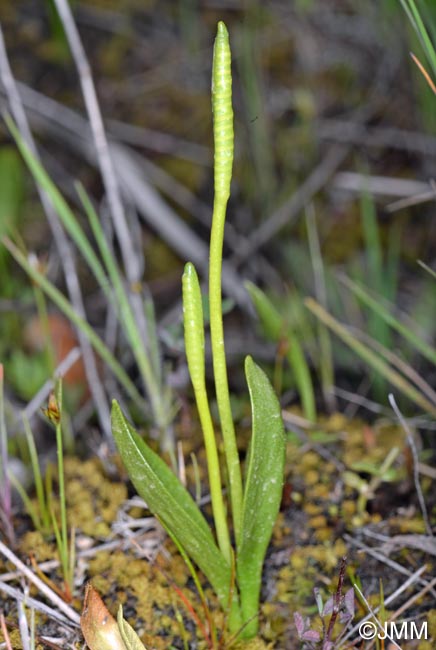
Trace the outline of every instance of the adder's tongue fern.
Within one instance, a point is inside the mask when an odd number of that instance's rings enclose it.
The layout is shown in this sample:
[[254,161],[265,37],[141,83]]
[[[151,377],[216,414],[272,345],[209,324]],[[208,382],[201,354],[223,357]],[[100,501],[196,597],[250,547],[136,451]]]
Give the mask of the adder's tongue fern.
[[208,578],[228,616],[227,625],[230,633],[247,638],[255,636],[258,629],[258,614],[263,562],[279,508],[282,491],[285,451],[285,439],[279,403],[265,374],[249,356],[244,363],[252,410],[252,436],[246,460],[245,485],[243,490],[240,466],[230,405],[222,323],[221,278],[223,235],[227,202],[229,198],[233,155],[233,115],[231,103],[231,80],[229,40],[225,25],[220,21],[214,49],[212,92],[215,147],[215,187],[209,269],[209,296],[212,350],[215,384],[223,437],[230,491],[230,500],[236,544],[231,548],[225,508],[223,500],[217,450],[205,386],[204,329],[199,282],[193,264],[187,263],[183,277],[184,322],[186,354],[204,436],[217,545],[207,522],[188,492],[168,467],[135,432],[115,401],[112,410],[113,434],[127,469],[136,488],[185,554],[192,559]]

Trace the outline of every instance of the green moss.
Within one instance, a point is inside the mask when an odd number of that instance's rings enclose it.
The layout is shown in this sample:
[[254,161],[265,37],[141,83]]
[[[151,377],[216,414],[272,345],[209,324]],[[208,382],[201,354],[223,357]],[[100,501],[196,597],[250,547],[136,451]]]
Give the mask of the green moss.
[[75,458],[65,458],[66,493],[68,509],[68,523],[85,534],[97,538],[107,538],[110,532],[110,526],[115,519],[118,511],[127,498],[127,488],[125,483],[108,481],[97,458],[86,461],[81,461]]

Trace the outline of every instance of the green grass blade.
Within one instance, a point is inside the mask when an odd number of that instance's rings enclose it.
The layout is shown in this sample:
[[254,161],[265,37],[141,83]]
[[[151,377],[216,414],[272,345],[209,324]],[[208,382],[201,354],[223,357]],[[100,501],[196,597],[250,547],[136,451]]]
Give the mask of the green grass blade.
[[422,44],[424,50],[433,70],[433,73],[436,74],[436,52],[423,20],[414,0],[400,0],[403,7]]
[[26,491],[18,480],[11,471],[8,476],[11,483],[18,493],[23,502],[25,508],[27,512],[31,519],[35,529],[43,533],[43,526],[37,510],[34,506]]
[[346,286],[350,289],[357,298],[372,310],[392,328],[412,344],[414,348],[420,352],[427,360],[436,365],[436,351],[412,330],[399,321],[383,304],[378,297],[374,297],[361,285],[353,281],[346,277],[340,278]]
[[25,271],[33,281],[37,283],[45,293],[74,325],[80,329],[88,339],[97,353],[110,368],[129,396],[137,403],[140,408],[144,408],[144,401],[133,383],[127,374],[111,352],[89,324],[89,323],[79,316],[69,302],[57,288],[29,262],[24,254],[6,237],[1,240],[17,262]]
[[253,361],[251,357],[247,357],[245,363],[245,371],[250,394],[252,413],[252,437],[248,454],[246,476],[244,488],[243,511],[241,534],[241,541],[237,551],[237,581],[239,586],[243,621],[247,623],[242,632],[242,636],[252,637],[257,633],[259,600],[263,562],[279,509],[282,494],[285,454],[285,437],[279,402],[266,375]]
[[157,420],[160,425],[164,425],[166,409],[161,406],[159,383],[155,378],[145,345],[136,326],[135,320],[124,290],[120,272],[106,241],[95,211],[83,187],[79,185],[78,192],[89,219],[107,270],[112,282],[116,297],[115,301],[104,270],[76,217],[61,194],[36,158],[25,143],[11,118],[6,115],[6,122],[27,165],[35,180],[48,195],[55,209],[65,228],[81,253],[109,301],[120,314],[120,320],[128,339],[139,368]]
[[[365,241],[369,284],[371,288],[387,298],[393,298],[388,293],[386,285],[386,273],[383,262],[383,258],[382,247],[379,228],[375,206],[371,195],[367,191],[363,191],[361,198],[361,212],[363,232]],[[390,346],[390,337],[388,329],[377,314],[371,313],[369,317],[369,330],[374,337],[381,343],[387,346]]]
[[296,385],[301,401],[304,414],[309,421],[315,422],[317,417],[314,391],[309,367],[299,341],[294,331],[285,325],[284,319],[263,291],[248,281],[245,285],[249,293],[266,334],[270,338],[277,344],[281,339],[286,339],[288,346],[287,358],[294,375]]
[[399,273],[401,258],[401,242],[402,228],[400,222],[394,222],[394,224],[389,228],[385,268],[385,295],[387,299],[394,301],[397,293],[399,278],[400,273]]
[[154,415],[159,426],[165,428],[167,417],[160,398],[161,392],[159,383],[154,374],[145,343],[136,324],[135,318],[124,287],[121,273],[107,242],[97,215],[91,202],[83,187],[78,185],[77,190],[85,210],[104,263],[110,278],[116,298],[117,310],[121,324],[125,332],[142,376],[145,389],[149,397]]
[[130,478],[138,493],[146,502],[150,509],[177,538],[184,548],[186,552],[206,576],[217,594],[222,606],[226,607],[229,600],[231,573],[230,567],[217,546],[206,521],[192,498],[163,460],[146,445],[123,415],[118,404],[114,399],[112,409],[112,429],[115,441]]
[[294,334],[288,334],[288,340],[289,344],[287,354],[288,361],[294,373],[302,404],[303,413],[307,420],[311,422],[316,422],[317,418],[315,397],[310,370],[300,343]]
[[404,377],[394,370],[377,354],[362,343],[339,322],[310,297],[305,300],[306,306],[316,317],[320,319],[347,345],[367,364],[403,393],[418,406],[432,415],[436,415],[436,407],[428,400],[409,382]]
[[111,299],[107,278],[102,266],[80,225],[76,217],[65,200],[40,163],[28,147],[14,123],[10,117],[6,115],[5,118],[6,123],[14,139],[20,152],[36,182],[48,195],[52,204],[64,226],[84,258],[99,284],[109,299]]
[[23,414],[22,418],[31,464],[33,475],[37,499],[39,508],[41,523],[41,532],[47,534],[50,530],[51,517],[47,503],[41,471],[33,433],[30,426],[29,420]]
[[436,280],[436,271],[432,269],[421,260],[418,260],[418,263],[421,268],[422,268]]
[[157,383],[160,387],[163,383],[162,368],[162,361],[159,342],[155,309],[153,301],[151,297],[146,297],[144,303],[144,307],[147,325],[148,327],[148,344],[151,364],[153,373]]
[[281,314],[268,297],[262,290],[251,282],[247,281],[244,285],[248,292],[252,301],[262,326],[263,332],[267,339],[277,343],[283,335],[284,325],[284,320]]
[[[318,365],[322,390],[325,402],[330,411],[334,411],[336,407],[336,401],[333,390],[334,384],[334,365],[331,338],[329,330],[318,319],[317,324],[317,347],[319,351],[319,360]],[[308,238],[309,249],[312,266],[314,281],[314,287],[316,299],[327,309],[327,297],[326,276],[317,227],[315,211],[313,205],[310,205],[306,211],[306,226]]]
[[368,191],[364,190],[361,196],[361,217],[368,267],[368,272],[371,284],[373,288],[384,294],[383,261],[382,250],[376,212],[373,200]]

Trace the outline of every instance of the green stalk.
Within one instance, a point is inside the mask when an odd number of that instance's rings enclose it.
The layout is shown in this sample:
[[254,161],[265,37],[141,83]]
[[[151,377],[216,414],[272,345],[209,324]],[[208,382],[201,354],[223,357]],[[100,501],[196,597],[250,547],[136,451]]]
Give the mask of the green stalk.
[[36,493],[39,509],[39,518],[40,522],[39,526],[35,526],[45,535],[50,531],[50,522],[51,522],[49,509],[47,503],[41,471],[34,438],[29,421],[23,414],[22,419],[31,463]]
[[227,466],[234,531],[237,544],[240,537],[242,510],[242,480],[229,394],[223,329],[221,279],[223,239],[227,204],[230,192],[233,157],[233,114],[231,96],[231,58],[228,33],[224,23],[219,21],[214,48],[212,83],[212,101],[215,154],[214,159],[214,199],[211,238],[210,243],[209,288],[211,341],[215,385]]
[[230,565],[232,561],[232,553],[224,503],[222,495],[221,480],[218,454],[212,420],[210,412],[205,380],[204,337],[204,326],[200,287],[194,265],[187,263],[182,280],[183,290],[185,345],[189,371],[194,391],[205,443],[209,482],[213,513],[219,548]]
[[59,549],[65,582],[72,589],[72,568],[69,564],[69,550],[68,539],[67,520],[64,467],[63,450],[62,425],[62,380],[58,379],[56,383],[55,392],[55,397],[59,416],[52,418],[55,425],[58,466],[58,473],[59,495],[61,521],[60,540],[60,547]]

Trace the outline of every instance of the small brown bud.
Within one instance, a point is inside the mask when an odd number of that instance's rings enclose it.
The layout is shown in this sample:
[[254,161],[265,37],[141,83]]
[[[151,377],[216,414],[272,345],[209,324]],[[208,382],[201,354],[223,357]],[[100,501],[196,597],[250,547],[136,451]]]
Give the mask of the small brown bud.
[[83,635],[90,650],[126,650],[116,621],[112,616],[104,604],[100,596],[90,582],[86,587],[84,603],[80,623]]

